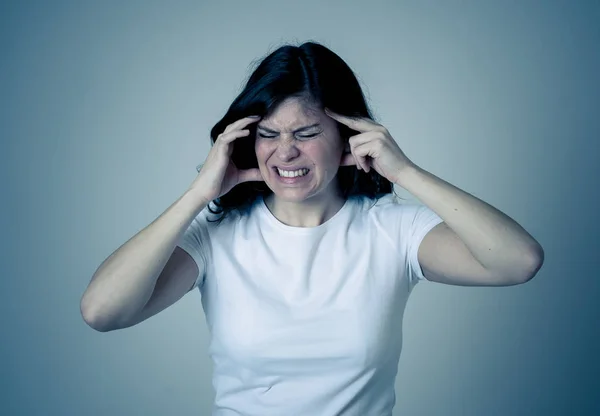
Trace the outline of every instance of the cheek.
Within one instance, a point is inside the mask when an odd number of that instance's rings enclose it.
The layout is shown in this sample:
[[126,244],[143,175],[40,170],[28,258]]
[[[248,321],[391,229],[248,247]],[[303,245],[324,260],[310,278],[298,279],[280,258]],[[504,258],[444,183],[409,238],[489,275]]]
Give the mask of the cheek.
[[271,159],[272,161],[272,156],[275,149],[267,143],[263,141],[262,143],[257,140],[255,143],[254,149],[258,167],[262,169],[266,167],[267,162]]
[[341,155],[337,149],[330,146],[315,142],[307,145],[304,149],[304,153],[308,155],[311,160],[320,165],[330,165],[334,164],[339,163],[339,155]]
[[255,153],[257,160],[259,163],[264,162],[264,158],[268,151],[264,145],[262,144],[257,140],[254,147]]

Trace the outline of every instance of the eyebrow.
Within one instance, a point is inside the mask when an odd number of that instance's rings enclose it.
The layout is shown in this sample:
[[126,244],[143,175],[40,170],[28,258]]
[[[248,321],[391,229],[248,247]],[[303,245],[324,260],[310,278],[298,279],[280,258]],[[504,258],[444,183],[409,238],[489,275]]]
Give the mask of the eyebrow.
[[[293,133],[296,133],[307,130],[320,125],[320,123],[316,123],[311,125],[301,127],[293,131]],[[262,125],[257,125],[257,128],[273,134],[277,134],[280,132],[261,126]]]

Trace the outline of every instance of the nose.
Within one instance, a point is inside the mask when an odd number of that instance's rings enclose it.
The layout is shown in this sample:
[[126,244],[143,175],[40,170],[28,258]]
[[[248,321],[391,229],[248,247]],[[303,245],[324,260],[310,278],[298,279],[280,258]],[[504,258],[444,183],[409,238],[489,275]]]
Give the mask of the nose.
[[282,138],[278,140],[276,153],[279,159],[283,161],[290,160],[298,156],[300,152],[296,146],[296,142],[295,142],[294,138]]

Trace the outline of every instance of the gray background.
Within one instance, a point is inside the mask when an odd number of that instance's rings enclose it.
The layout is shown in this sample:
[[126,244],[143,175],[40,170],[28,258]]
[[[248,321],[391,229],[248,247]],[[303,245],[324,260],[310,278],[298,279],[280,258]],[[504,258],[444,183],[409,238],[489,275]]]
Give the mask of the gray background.
[[499,208],[524,226],[545,247],[546,263],[536,278],[526,285],[506,288],[467,288],[421,283],[410,298],[405,317],[404,346],[397,383],[398,401],[394,415],[599,415],[598,258],[598,163],[600,131],[600,2],[538,1],[319,2],[306,0],[293,2],[41,1],[3,2],[0,8],[0,124],[3,186],[1,210],[2,249],[0,299],[2,321],[0,414],[14,415],[208,415],[213,396],[207,332],[198,291],[186,296],[176,305],[132,329],[101,334],[87,327],[79,314],[79,299],[97,266],[117,247],[156,218],[187,189],[209,149],[208,132],[240,90],[253,62],[286,41],[318,40],[332,48],[358,73],[378,120],[387,127],[409,157],[420,166]]

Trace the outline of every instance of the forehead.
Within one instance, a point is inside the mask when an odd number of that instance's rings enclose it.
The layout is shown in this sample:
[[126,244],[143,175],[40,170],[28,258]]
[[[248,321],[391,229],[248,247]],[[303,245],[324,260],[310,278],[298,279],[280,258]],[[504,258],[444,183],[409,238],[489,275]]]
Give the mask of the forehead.
[[273,110],[272,113],[262,119],[257,125],[280,130],[291,130],[311,124],[317,123],[321,121],[321,115],[322,111],[312,104],[303,99],[292,97],[284,101]]

